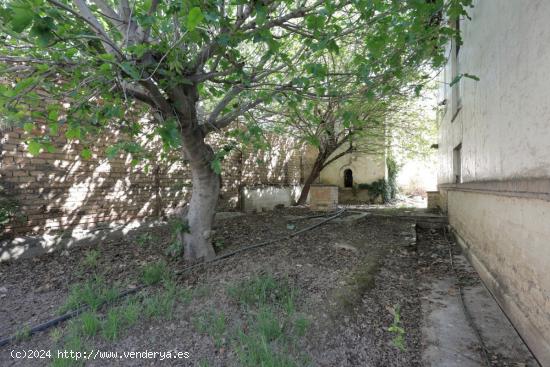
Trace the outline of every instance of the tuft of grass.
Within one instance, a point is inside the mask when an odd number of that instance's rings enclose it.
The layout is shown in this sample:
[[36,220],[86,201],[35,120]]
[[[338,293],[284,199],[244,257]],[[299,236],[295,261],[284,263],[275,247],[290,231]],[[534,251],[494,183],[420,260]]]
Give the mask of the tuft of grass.
[[213,242],[214,249],[217,251],[220,251],[224,249],[225,247],[225,243],[223,239],[218,239]]
[[142,275],[142,279],[145,284],[150,285],[156,284],[160,282],[164,279],[168,279],[168,270],[165,262],[159,261],[159,262],[148,264],[143,268]]
[[219,348],[222,346],[224,338],[227,328],[227,322],[225,314],[221,312],[217,313],[218,312],[212,310],[201,315],[193,319],[194,326],[199,332],[207,334],[213,338],[215,346]]
[[249,367],[254,367],[258,366],[267,367],[293,367],[297,366],[296,362],[286,353],[283,351],[279,351],[274,349],[265,337],[259,337],[254,334],[247,334],[241,331],[237,337],[237,355],[242,366]]
[[294,305],[295,291],[290,285],[288,281],[279,281],[269,275],[261,275],[250,280],[244,281],[227,289],[229,295],[242,305],[251,306],[260,306],[268,304],[278,304],[283,306],[287,312],[294,312]]
[[108,312],[102,325],[102,335],[106,340],[114,341],[118,339],[122,332],[123,326],[123,319],[119,311],[115,309],[108,310]]
[[[69,334],[68,338],[60,350],[71,351],[78,353],[82,353],[88,349],[84,344],[81,336],[73,330]],[[69,353],[66,359],[56,353],[52,353],[52,358],[53,357],[51,365],[53,367],[63,367],[84,366],[85,362],[83,359],[76,359],[73,354],[72,358]]]
[[80,315],[79,321],[81,324],[81,329],[84,335],[90,336],[94,336],[100,331],[101,327],[101,322],[99,318],[95,312],[87,312]]
[[104,338],[111,341],[117,340],[122,334],[124,330],[129,328],[136,324],[142,311],[141,305],[133,300],[129,300],[126,304],[110,309],[107,314],[102,324],[102,328],[101,333]]
[[100,256],[100,252],[97,250],[90,250],[86,252],[81,264],[88,268],[93,268],[97,267],[98,261]]
[[153,236],[152,234],[147,232],[142,234],[137,237],[136,242],[140,247],[145,247],[153,242]]
[[307,318],[303,317],[298,317],[294,322],[294,330],[298,337],[304,337],[311,323]]
[[148,297],[143,300],[144,310],[145,315],[152,318],[161,318],[170,319],[173,313],[173,309],[176,302],[176,294],[169,292],[165,291]]
[[109,303],[115,300],[119,293],[118,288],[106,284],[102,277],[97,276],[85,282],[74,284],[70,289],[69,294],[65,303],[59,310],[60,313],[64,313],[71,310],[77,309],[83,306],[88,306],[95,312],[99,307],[105,303]]
[[392,344],[397,348],[402,351],[406,349],[405,345],[405,341],[404,337],[406,333],[404,328],[402,326],[401,322],[400,305],[398,304],[393,307],[390,311],[394,318],[392,324],[388,327],[388,331],[396,334],[392,340]]
[[282,326],[277,317],[271,309],[267,307],[261,307],[258,313],[257,313],[255,322],[253,327],[258,334],[267,341],[270,342],[275,340],[279,338],[283,335],[283,330]]
[[49,332],[50,338],[54,344],[56,344],[61,340],[62,336],[62,332],[60,328],[56,328],[52,329],[50,333]]
[[27,340],[30,338],[31,334],[31,330],[30,326],[26,325],[20,329],[16,331],[15,336],[16,341],[22,341]]

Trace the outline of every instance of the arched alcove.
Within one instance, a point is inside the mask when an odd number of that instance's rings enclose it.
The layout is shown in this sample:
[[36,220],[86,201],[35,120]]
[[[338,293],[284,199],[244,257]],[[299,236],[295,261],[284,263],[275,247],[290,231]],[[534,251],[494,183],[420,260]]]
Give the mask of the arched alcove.
[[349,169],[345,169],[343,173],[344,179],[344,187],[349,188],[353,187],[353,174],[352,170],[348,168]]

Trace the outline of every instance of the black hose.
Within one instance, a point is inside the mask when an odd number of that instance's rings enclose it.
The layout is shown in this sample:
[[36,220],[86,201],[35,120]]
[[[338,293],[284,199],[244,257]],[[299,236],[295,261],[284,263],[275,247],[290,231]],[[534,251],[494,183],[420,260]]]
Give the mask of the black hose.
[[[200,266],[207,266],[222,260],[226,259],[242,252],[257,248],[262,247],[297,236],[297,235],[315,228],[331,220],[336,218],[344,213],[346,209],[342,209],[335,214],[320,222],[291,234],[239,249],[219,256],[207,261],[190,266],[174,273],[180,275]],[[29,330],[29,336],[41,331],[46,330],[63,322],[79,315],[89,309],[89,306],[82,306],[82,307],[40,324],[33,327]],[[140,285],[140,286],[123,291],[111,302],[118,300],[135,293],[147,287],[146,285]],[[0,347],[10,344],[19,337],[16,335],[12,335],[0,340]],[[100,308],[107,303],[106,301],[99,305]]]

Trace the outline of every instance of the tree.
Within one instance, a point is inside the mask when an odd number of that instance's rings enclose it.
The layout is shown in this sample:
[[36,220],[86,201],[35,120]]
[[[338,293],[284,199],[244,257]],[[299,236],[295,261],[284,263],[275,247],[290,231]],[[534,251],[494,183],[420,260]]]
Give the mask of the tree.
[[[4,114],[29,129],[38,121],[45,121],[49,127],[42,136],[30,139],[27,146],[33,155],[52,148],[48,136],[56,134],[60,123],[67,126],[67,137],[82,140],[106,130],[118,129],[133,137],[143,128],[134,118],[137,109],[147,108],[167,149],[180,150],[192,173],[192,195],[185,219],[190,230],[182,234],[185,256],[190,259],[211,258],[215,255],[211,242],[211,229],[220,186],[219,157],[205,141],[207,134],[227,128],[242,114],[270,101],[277,94],[288,91],[309,89],[304,78],[295,76],[298,70],[310,69],[310,83],[320,86],[325,76],[314,61],[325,51],[338,55],[341,40],[351,34],[360,39],[366,30],[376,29],[372,36],[363,40],[371,58],[388,57],[387,47],[418,48],[418,40],[423,40],[416,56],[425,60],[429,56],[436,64],[444,61],[442,46],[454,31],[440,22],[441,15],[447,13],[455,17],[464,13],[463,7],[469,0],[442,1],[345,0],[337,1],[313,0],[286,1],[254,0],[170,1],[150,0],[122,1],[100,0],[2,0],[1,26],[3,32],[0,61],[4,63],[3,72],[11,82],[2,86],[0,92]],[[356,59],[366,85],[370,79],[369,60]],[[392,55],[386,64],[398,67],[403,60]],[[138,149],[132,144],[119,147],[135,154]],[[200,104],[205,113],[198,114]],[[85,149],[81,156],[89,157]]]

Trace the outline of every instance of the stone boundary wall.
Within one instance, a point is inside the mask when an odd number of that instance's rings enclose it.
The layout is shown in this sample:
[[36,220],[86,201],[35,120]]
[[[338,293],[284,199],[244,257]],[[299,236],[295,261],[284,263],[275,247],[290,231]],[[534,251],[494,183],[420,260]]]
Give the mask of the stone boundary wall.
[[[184,162],[165,163],[161,162],[146,170],[142,164],[132,165],[130,156],[125,153],[110,159],[106,157],[105,149],[119,140],[117,136],[100,135],[92,142],[67,141],[62,128],[52,143],[56,148],[54,153],[44,152],[34,158],[26,149],[26,140],[32,135],[19,128],[7,128],[0,132],[0,184],[4,190],[4,194],[16,200],[19,206],[17,218],[3,227],[2,238],[17,235],[50,233],[77,227],[87,229],[114,223],[123,224],[137,219],[160,218],[171,214],[184,206],[189,197],[191,189],[190,171]],[[222,191],[219,204],[222,209],[239,207],[239,193],[244,186],[282,186],[299,184],[302,174],[301,150],[293,139],[272,136],[267,138],[271,146],[263,151],[233,151],[224,160],[222,170]],[[84,146],[92,150],[92,157],[86,160],[79,155]],[[223,145],[224,141],[220,136],[212,136],[211,141],[215,147]],[[149,151],[161,151],[161,146],[157,140],[149,144]]]

